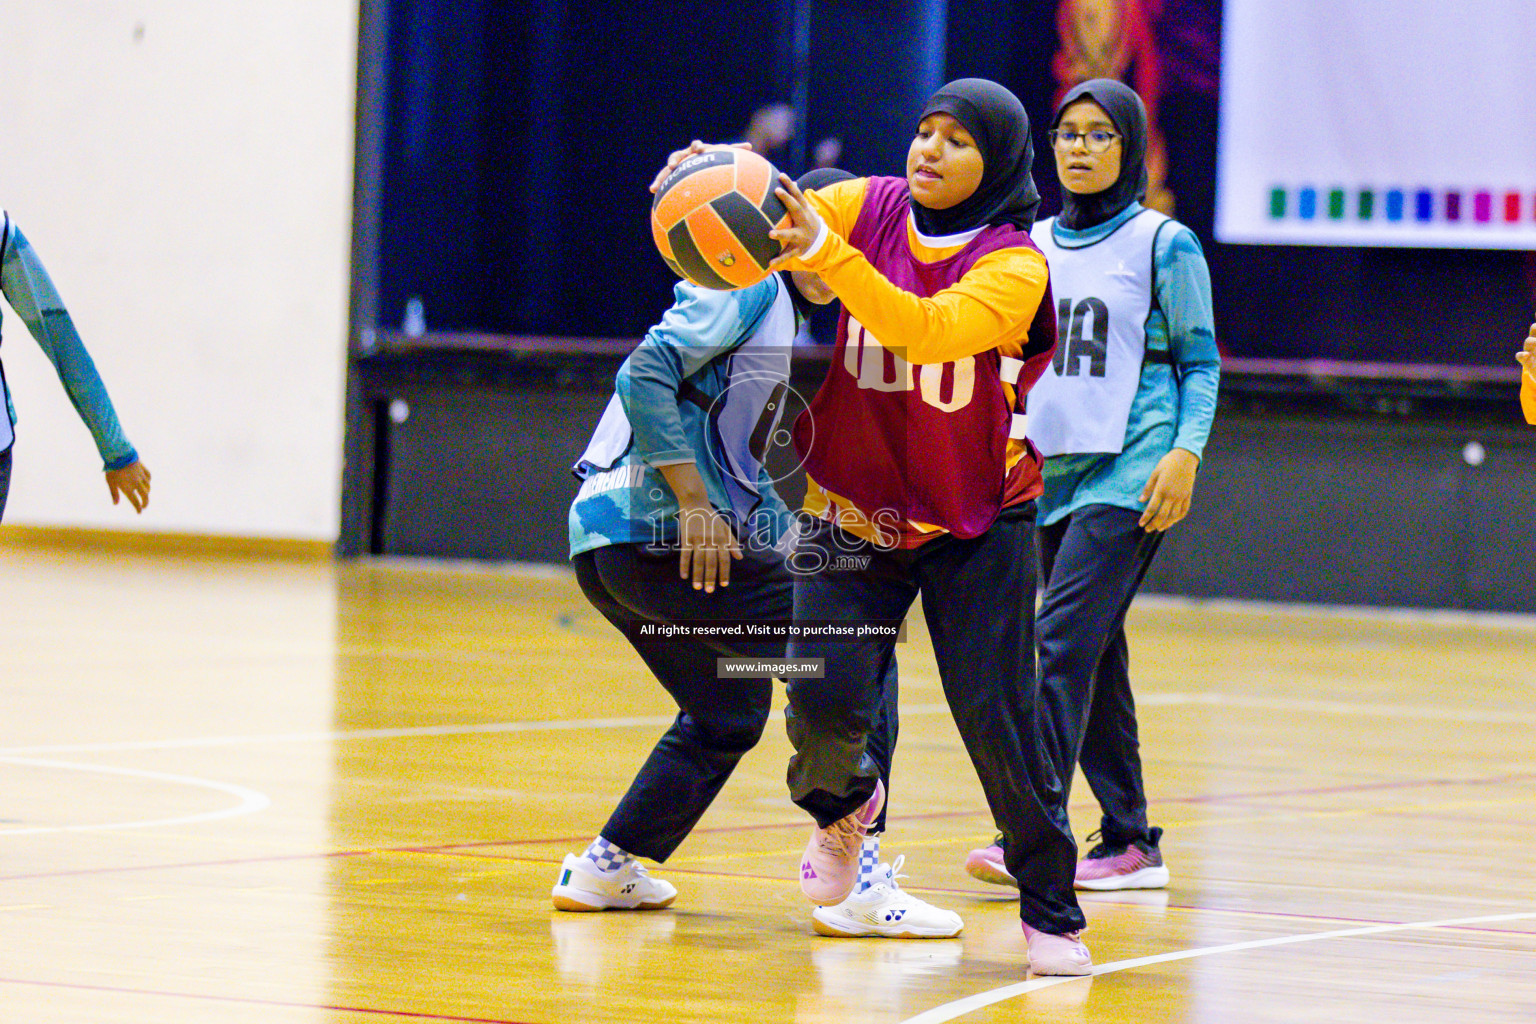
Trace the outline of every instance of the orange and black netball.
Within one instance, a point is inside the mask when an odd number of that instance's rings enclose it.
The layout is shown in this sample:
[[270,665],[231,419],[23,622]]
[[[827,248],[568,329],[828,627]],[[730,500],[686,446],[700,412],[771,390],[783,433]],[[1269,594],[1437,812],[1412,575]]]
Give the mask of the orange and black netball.
[[652,200],[651,223],[654,240],[665,262],[678,275],[706,289],[731,290],[751,286],[767,276],[769,263],[779,254],[782,245],[768,233],[788,223],[788,212],[773,191],[778,183],[778,171],[768,160],[745,149],[714,150],[687,158],[664,179]]

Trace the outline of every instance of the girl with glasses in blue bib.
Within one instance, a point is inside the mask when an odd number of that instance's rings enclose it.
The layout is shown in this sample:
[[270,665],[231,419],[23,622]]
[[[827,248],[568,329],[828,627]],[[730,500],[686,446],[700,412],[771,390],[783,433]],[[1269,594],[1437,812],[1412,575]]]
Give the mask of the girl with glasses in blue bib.
[[[1138,94],[1118,81],[1096,78],[1069,91],[1058,107],[1050,135],[1064,202],[1060,215],[1038,222],[1030,233],[1049,261],[1059,336],[1053,362],[1029,394],[1027,435],[1045,457],[1039,511],[1040,570],[1044,590],[1037,621],[1044,744],[1066,786],[1079,763],[1102,809],[1098,844],[1077,864],[1077,889],[1163,888],[1170,878],[1159,848],[1161,829],[1149,827],[1124,620],[1166,530],[1185,518],[1216,407],[1221,361],[1215,340],[1209,274],[1199,243],[1191,229],[1141,204],[1146,192],[1147,114]],[[982,880],[1012,885],[1000,843],[970,854],[966,870]]]

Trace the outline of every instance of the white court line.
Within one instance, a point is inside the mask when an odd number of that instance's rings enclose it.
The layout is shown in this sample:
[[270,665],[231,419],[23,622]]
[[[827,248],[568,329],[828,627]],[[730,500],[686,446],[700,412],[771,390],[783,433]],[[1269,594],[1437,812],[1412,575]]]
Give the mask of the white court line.
[[[531,721],[390,728],[346,731],[329,731],[240,736],[198,737],[168,740],[122,741],[104,743],[49,745],[0,749],[0,758],[25,754],[96,753],[296,742],[323,742],[410,737],[654,727],[666,727],[674,721],[676,715]],[[927,704],[901,708],[901,715],[906,716],[949,712],[946,704]]]
[[264,794],[238,785],[185,776],[134,769],[5,756],[0,756],[0,763],[141,778],[214,790],[238,797],[240,801],[236,806],[175,818],[94,824],[0,829],[0,835],[30,835],[61,832],[84,832],[129,829],[207,822],[257,812],[270,806],[271,800]]
[[[1218,954],[1332,939],[1415,930],[1422,930],[1504,922],[1536,918],[1536,912],[1529,912],[1409,923],[1375,925],[1249,941],[1186,950],[1099,965],[1094,968],[1093,976],[1119,972],[1145,966]],[[1086,979],[1082,977],[1042,977],[969,996],[934,1008],[902,1021],[901,1024],[942,1024],[987,1006],[1044,988]]]
[[324,742],[411,737],[461,735],[483,733],[511,733],[595,729],[617,729],[647,726],[664,726],[671,723],[675,716],[646,716],[640,717],[511,722],[388,728],[345,731],[318,731],[256,735],[195,737],[178,739],[49,745],[0,749],[0,757],[15,754],[98,753],[143,750],[156,750],[301,742]]
[[[664,727],[672,723],[674,715],[506,722],[251,735],[194,737],[177,739],[27,746],[0,749],[0,756],[71,753],[99,753],[303,742],[322,742],[438,736]],[[1536,712],[1487,710],[1390,704],[1360,704],[1332,701],[1238,696],[1215,693],[1149,693],[1136,698],[1140,706],[1204,705],[1288,712],[1508,724],[1536,724]],[[905,717],[949,712],[946,704],[924,704],[901,707],[900,714]]]
[[[1136,598],[1136,608],[1149,608],[1206,610],[1229,613],[1321,619],[1356,619],[1404,623],[1528,630],[1536,630],[1536,615],[1529,613],[1383,606],[1249,600],[1150,593],[1139,593]],[[416,571],[448,570],[544,580],[555,579],[574,579],[574,571],[568,563],[442,561],[391,556],[372,556],[369,563],[386,569],[396,565]]]
[[1489,723],[1536,724],[1536,712],[1492,710],[1376,703],[1365,703],[1288,698],[1273,698],[1231,695],[1213,692],[1188,694],[1178,693],[1151,693],[1136,697],[1137,706],[1203,705],[1289,712]]
[[1528,613],[1357,605],[1333,605],[1290,602],[1272,602],[1223,598],[1202,598],[1154,594],[1138,594],[1135,607],[1171,610],[1194,610],[1257,616],[1281,616],[1290,618],[1334,620],[1346,619],[1403,624],[1528,631],[1536,629],[1536,615]]

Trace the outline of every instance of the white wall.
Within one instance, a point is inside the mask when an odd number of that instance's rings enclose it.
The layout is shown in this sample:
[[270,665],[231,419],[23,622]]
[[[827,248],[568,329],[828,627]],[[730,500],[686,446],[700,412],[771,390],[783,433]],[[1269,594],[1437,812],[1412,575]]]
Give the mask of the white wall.
[[93,444],[43,355],[12,310],[5,309],[3,358],[19,417],[12,489],[5,522],[330,540],[338,533],[351,208],[357,0],[0,0],[0,198],[48,268],[106,382],[128,436],[155,477],[151,506],[142,517],[110,504]]

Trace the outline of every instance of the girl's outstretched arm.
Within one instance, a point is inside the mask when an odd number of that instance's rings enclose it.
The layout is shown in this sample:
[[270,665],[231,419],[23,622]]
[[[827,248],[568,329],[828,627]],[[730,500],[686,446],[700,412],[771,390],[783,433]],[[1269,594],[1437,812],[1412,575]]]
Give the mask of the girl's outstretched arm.
[[870,336],[911,364],[950,362],[1026,339],[1048,285],[1047,261],[1036,249],[1022,247],[997,250],[978,259],[959,283],[923,298],[892,283],[855,247],[843,237],[842,225],[828,223],[838,212],[828,200],[853,183],[842,183],[806,196],[783,175],[778,194],[789,209],[793,224],[771,233],[785,245],[785,252],[770,266],[815,272],[837,295],[852,316],[863,325]]
[[123,494],[140,513],[148,502],[150,477],[124,433],[104,384],[45,268],[20,229],[6,215],[0,225],[4,237],[0,242],[0,291],[14,308],[53,365],[72,404],[91,433],[104,464],[109,491],[115,504]]

